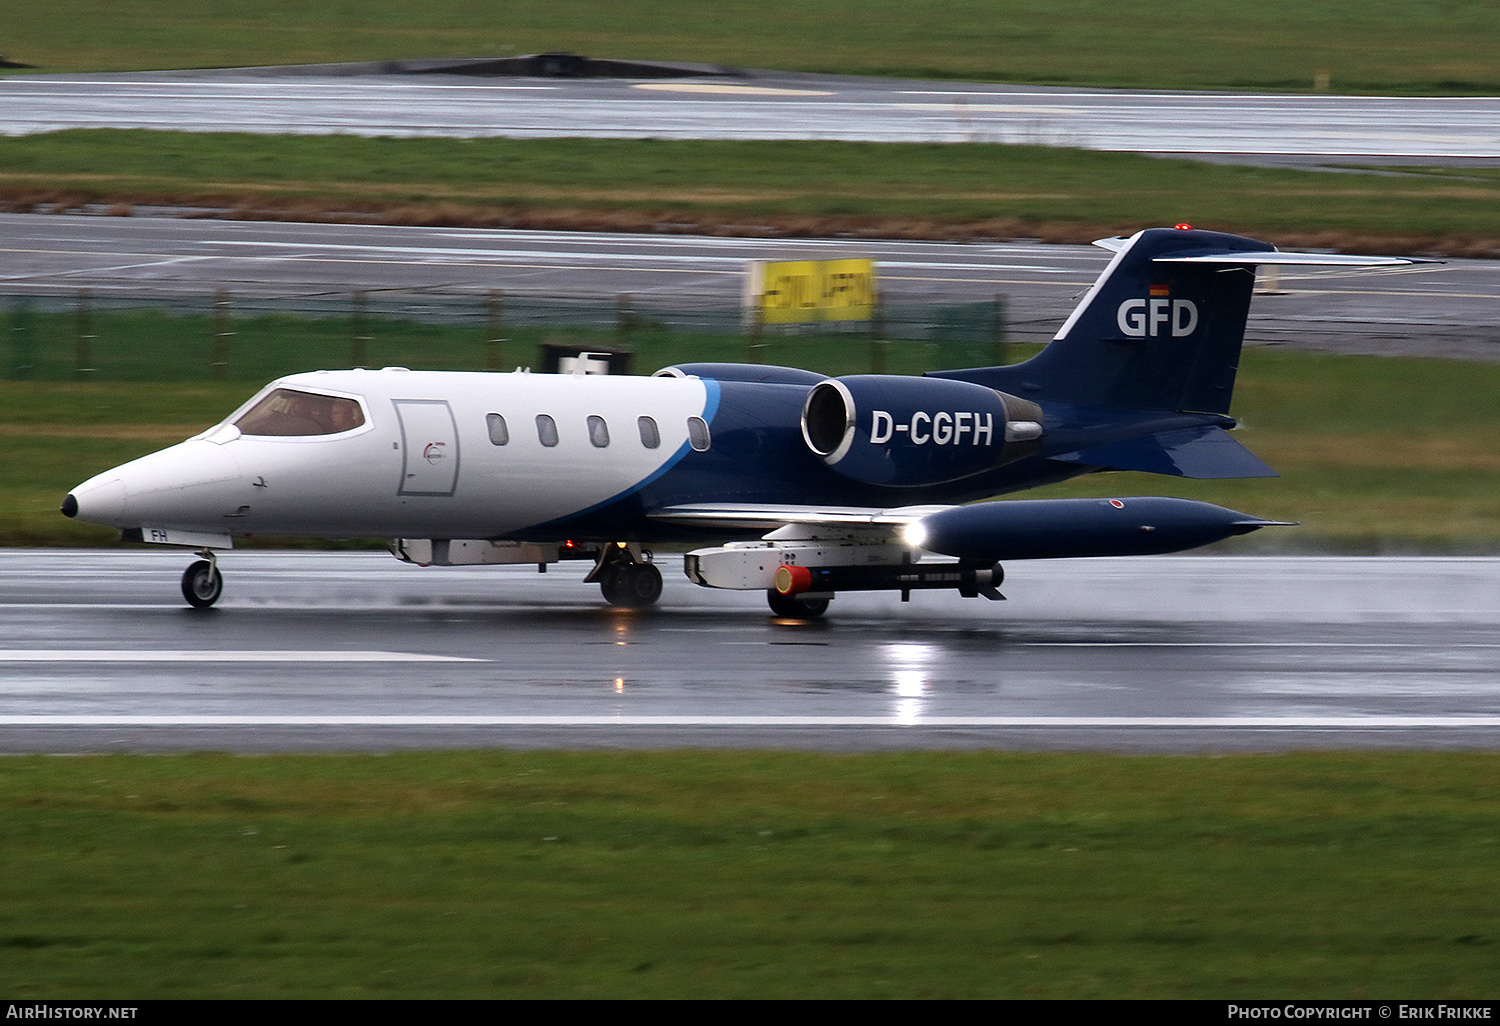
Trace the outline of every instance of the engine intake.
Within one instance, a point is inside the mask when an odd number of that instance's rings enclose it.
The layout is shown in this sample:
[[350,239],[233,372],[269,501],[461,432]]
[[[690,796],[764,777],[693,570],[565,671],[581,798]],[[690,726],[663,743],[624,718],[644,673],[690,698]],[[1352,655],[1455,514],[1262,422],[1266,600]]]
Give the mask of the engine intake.
[[812,388],[803,407],[802,432],[807,447],[842,475],[864,483],[908,487],[938,484],[978,474],[1027,456],[1037,448],[1043,429],[1038,405],[970,382],[936,378],[878,375],[857,375],[825,380]]

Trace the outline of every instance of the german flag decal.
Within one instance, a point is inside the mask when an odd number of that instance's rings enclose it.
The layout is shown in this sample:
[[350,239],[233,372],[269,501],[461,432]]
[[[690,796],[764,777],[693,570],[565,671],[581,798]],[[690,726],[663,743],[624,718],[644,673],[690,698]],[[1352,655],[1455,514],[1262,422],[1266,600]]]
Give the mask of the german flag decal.
[[1152,284],[1150,287],[1150,295],[1153,297],[1164,297],[1170,295],[1170,288],[1165,284]]

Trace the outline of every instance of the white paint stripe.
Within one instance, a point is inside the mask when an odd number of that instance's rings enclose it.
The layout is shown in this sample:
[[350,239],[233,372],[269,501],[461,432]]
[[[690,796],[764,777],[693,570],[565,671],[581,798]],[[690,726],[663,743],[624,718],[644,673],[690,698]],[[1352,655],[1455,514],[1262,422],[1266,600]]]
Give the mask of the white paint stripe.
[[65,715],[37,714],[0,717],[0,727],[168,727],[278,726],[299,727],[510,727],[537,726],[582,727],[797,727],[820,728],[863,727],[1048,728],[1344,729],[1415,729],[1500,728],[1500,715],[1348,716],[1099,717],[1047,716],[908,716],[564,715],[445,715],[441,716],[363,715]]
[[[1326,642],[1156,642],[1149,641],[1128,642],[1061,641],[1022,643],[1019,647],[1097,648],[1149,648],[1266,649],[1409,649],[1433,650],[1433,643],[1426,643]],[[1444,644],[1440,646],[1443,651],[1466,649],[1500,649],[1500,643],[1466,643]]]
[[[1082,649],[1115,648],[1172,649],[1255,649],[1292,650],[1315,649],[1356,650],[1414,650],[1431,651],[1438,647],[1443,651],[1500,649],[1500,643],[1458,643],[1435,646],[1429,643],[1299,642],[1211,642],[1139,641],[1129,642],[1058,641],[1007,641],[1004,649]],[[722,645],[772,645],[786,643],[778,637],[762,640],[724,641]],[[714,628],[702,628],[706,633]]]
[[0,663],[78,662],[89,663],[234,663],[245,662],[354,663],[393,662],[399,663],[450,662],[488,662],[483,659],[454,656],[371,650],[172,650],[47,649],[22,650],[0,650]]
[[639,90],[707,94],[811,96],[830,96],[835,94],[828,90],[800,89],[713,83],[693,83],[647,82],[631,84],[631,88]]
[[[101,91],[110,96],[131,95],[113,90],[120,85],[135,89],[176,89],[183,91],[194,89],[226,91],[231,90],[333,91],[345,93],[352,92],[346,78],[331,82],[302,78],[289,82],[257,77],[253,82],[239,81],[218,82],[205,80],[171,81],[132,81],[15,77],[0,80],[6,88],[75,86],[104,87]],[[522,85],[506,83],[452,84],[430,81],[373,81],[364,78],[353,91],[413,89],[455,91],[552,91],[560,87],[550,85]]]
[[[463,247],[376,246],[329,243],[311,243],[231,239],[210,241],[204,244],[226,248],[282,249],[288,252],[267,259],[316,259],[308,251],[348,252],[371,253],[360,259],[370,262],[387,262],[384,254],[416,256],[458,257],[501,262],[514,259],[549,259],[561,263],[569,261],[590,261],[648,265],[667,263],[713,264],[742,264],[749,258],[737,255],[697,254],[634,254],[609,251],[556,250],[544,253],[533,249],[510,249]],[[1040,273],[1076,273],[1077,270],[1028,264],[1000,264],[977,261],[957,262],[893,260],[875,258],[881,268],[892,267],[926,269],[987,271],[1000,270],[1034,271]],[[200,256],[173,259],[211,260],[212,256]]]

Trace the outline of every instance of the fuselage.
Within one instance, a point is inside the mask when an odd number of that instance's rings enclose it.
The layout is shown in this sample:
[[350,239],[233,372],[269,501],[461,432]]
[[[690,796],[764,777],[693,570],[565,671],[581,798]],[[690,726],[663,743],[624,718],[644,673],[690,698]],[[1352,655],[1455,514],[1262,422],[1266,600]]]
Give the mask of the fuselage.
[[[880,487],[850,481],[808,449],[801,417],[809,389],[806,384],[712,380],[689,376],[635,377],[386,370],[312,371],[274,381],[218,425],[184,442],[99,475],[73,489],[77,517],[130,530],[160,528],[212,533],[362,537],[694,539],[699,531],[650,521],[648,511],[678,504],[715,502],[885,506],[964,501],[1073,476],[1084,468],[1034,458],[936,487]],[[288,407],[268,422],[266,407],[306,401],[317,396],[344,419],[313,423]],[[945,435],[922,422],[926,444],[973,444],[990,439]],[[933,410],[940,427],[946,411]]]

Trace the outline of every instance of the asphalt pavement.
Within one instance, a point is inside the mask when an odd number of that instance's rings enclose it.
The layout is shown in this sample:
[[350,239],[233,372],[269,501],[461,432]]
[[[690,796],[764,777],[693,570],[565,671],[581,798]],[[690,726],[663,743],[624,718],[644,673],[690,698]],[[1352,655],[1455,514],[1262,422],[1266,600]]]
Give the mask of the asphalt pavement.
[[0,751],[383,750],[412,747],[795,747],[839,751],[950,747],[1181,752],[1361,747],[1497,748],[1500,736],[1500,559],[1375,559],[1193,556],[1012,563],[1001,603],[941,593],[840,595],[820,622],[769,616],[762,595],[699,589],[680,574],[680,559],[664,557],[667,585],[661,604],[647,611],[612,610],[582,578],[584,568],[417,568],[380,553],[236,552],[221,556],[227,586],[219,607],[188,610],[176,591],[186,552],[10,550],[0,554]]

